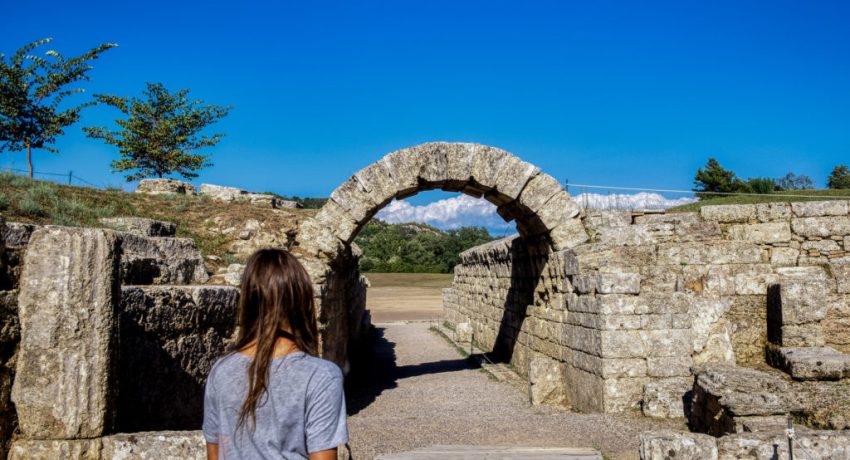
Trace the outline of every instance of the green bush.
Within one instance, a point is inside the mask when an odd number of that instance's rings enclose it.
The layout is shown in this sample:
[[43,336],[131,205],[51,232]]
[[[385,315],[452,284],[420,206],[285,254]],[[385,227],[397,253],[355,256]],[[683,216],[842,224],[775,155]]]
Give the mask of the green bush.
[[768,178],[749,178],[748,183],[749,187],[753,193],[762,194],[768,194],[774,192],[777,188],[776,182],[772,179]]

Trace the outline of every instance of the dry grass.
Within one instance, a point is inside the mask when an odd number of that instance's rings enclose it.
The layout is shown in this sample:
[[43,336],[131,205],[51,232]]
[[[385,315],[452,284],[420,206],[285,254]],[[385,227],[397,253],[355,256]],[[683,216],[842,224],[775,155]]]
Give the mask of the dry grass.
[[[776,192],[775,194],[731,196],[718,197],[695,202],[675,207],[668,209],[668,212],[694,212],[699,211],[702,206],[713,205],[750,204],[773,202],[825,201],[831,199],[850,199],[850,189],[828,189],[824,190],[805,190]],[[793,196],[776,196],[778,195],[795,195]]]
[[224,221],[254,219],[267,224],[278,224],[283,228],[295,228],[298,222],[315,214],[316,210],[270,210],[242,203],[226,203],[214,201],[207,197],[178,195],[152,195],[129,193],[118,190],[67,186],[44,181],[33,180],[20,176],[0,172],[0,209],[6,221],[26,223],[100,227],[99,219],[105,217],[134,216],[175,222],[178,236],[194,238],[203,255],[226,256],[226,247],[232,237],[213,231],[207,221],[213,217],[221,217]]

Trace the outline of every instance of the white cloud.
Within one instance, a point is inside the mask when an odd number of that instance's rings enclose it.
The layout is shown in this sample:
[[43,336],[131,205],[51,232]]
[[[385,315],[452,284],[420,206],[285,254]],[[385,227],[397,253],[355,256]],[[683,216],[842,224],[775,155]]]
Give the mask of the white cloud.
[[634,194],[601,194],[589,193],[576,195],[574,198],[581,206],[586,206],[590,208],[613,209],[664,209],[689,203],[696,201],[695,197],[686,197],[671,199],[656,193],[650,193],[642,192]]
[[[416,222],[429,224],[442,229],[453,229],[465,226],[481,226],[487,228],[493,235],[501,235],[512,231],[514,224],[505,222],[496,212],[496,207],[484,199],[477,199],[464,194],[440,200],[424,205],[413,205],[406,201],[393,201],[377,214],[377,218],[390,223]],[[696,199],[688,198],[669,199],[655,193],[619,194],[606,195],[589,193],[573,196],[580,205],[595,208],[611,209],[616,208],[641,209],[661,209],[688,203]]]

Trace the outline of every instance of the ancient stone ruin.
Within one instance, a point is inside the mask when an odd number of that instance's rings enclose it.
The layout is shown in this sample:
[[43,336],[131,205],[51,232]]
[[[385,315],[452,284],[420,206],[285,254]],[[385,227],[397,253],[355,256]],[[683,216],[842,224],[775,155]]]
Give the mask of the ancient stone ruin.
[[[460,192],[490,200],[506,220],[514,220],[519,234],[465,251],[451,287],[444,291],[445,322],[459,341],[470,342],[529,376],[534,403],[567,405],[583,412],[639,412],[648,417],[683,418],[691,431],[643,433],[640,450],[641,458],[781,458],[788,449],[787,422],[793,420],[798,445],[821,458],[850,458],[850,209],[847,201],[811,202],[703,207],[699,213],[673,213],[582,210],[555,179],[501,149],[473,144],[432,143],[392,152],[339,187],[315,217],[301,223],[289,248],[307,266],[316,288],[323,355],[348,370],[358,347],[368,344],[367,283],[358,270],[360,253],[353,240],[366,223],[388,202],[432,189]],[[10,458],[125,458],[158,457],[203,458],[201,437],[198,430],[204,378],[232,332],[238,293],[234,287],[211,286],[202,259],[192,241],[178,238],[167,224],[134,220],[109,224],[116,230],[4,225],[0,351],[0,437],[6,442],[18,426],[19,433],[10,445]]]

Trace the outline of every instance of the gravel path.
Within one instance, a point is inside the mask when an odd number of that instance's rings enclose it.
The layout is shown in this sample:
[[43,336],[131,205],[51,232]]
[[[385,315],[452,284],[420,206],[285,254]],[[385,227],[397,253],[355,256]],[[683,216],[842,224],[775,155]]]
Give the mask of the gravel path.
[[429,330],[429,323],[388,324],[378,325],[379,338],[372,357],[351,380],[348,388],[351,447],[354,459],[372,459],[378,454],[404,451],[437,444],[560,447],[587,447],[599,449],[609,458],[637,458],[638,435],[642,431],[655,428],[679,428],[682,422],[671,421],[657,422],[631,414],[619,415],[581,414],[558,408],[529,406],[526,393],[510,385],[493,380],[489,375],[464,358],[442,338]]

